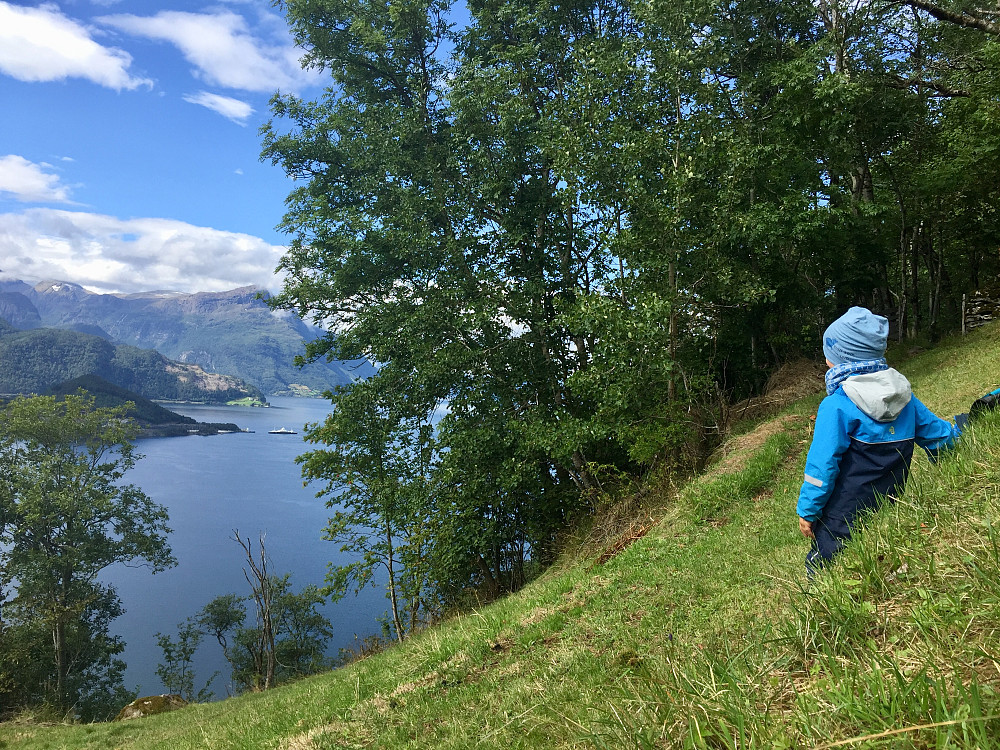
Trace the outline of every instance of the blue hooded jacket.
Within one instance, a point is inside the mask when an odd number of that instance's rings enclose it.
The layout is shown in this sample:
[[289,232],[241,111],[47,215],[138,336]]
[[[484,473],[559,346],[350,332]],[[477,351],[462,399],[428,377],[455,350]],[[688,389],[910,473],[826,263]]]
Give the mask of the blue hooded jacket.
[[882,371],[848,377],[835,392],[823,400],[817,413],[813,441],[807,455],[804,480],[797,504],[798,515],[808,521],[820,523],[813,526],[818,552],[824,559],[831,559],[850,535],[852,526],[859,513],[874,508],[882,497],[892,497],[902,490],[907,478],[915,444],[925,449],[934,460],[939,450],[951,447],[960,433],[951,423],[936,416],[912,394],[909,382],[902,374],[890,368]]

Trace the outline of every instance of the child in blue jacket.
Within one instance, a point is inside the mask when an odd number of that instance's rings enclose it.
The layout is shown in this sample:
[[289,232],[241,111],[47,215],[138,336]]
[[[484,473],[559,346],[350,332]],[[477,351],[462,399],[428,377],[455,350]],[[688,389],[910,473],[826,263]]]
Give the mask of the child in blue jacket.
[[834,558],[848,540],[858,516],[877,507],[884,497],[891,501],[904,488],[915,444],[925,449],[934,461],[939,450],[951,447],[961,432],[953,424],[936,416],[913,395],[908,380],[889,366],[884,358],[888,333],[888,320],[860,307],[853,307],[826,329],[823,346],[829,369],[826,374],[827,397],[820,404],[816,417],[813,441],[808,452],[803,483],[797,505],[801,533],[813,542],[805,562],[810,575]]

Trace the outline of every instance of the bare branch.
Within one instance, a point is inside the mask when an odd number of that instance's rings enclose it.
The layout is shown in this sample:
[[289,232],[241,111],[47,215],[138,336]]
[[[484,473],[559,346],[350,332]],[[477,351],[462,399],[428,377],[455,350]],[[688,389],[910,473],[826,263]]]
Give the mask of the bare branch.
[[901,0],[903,4],[926,12],[939,20],[967,28],[976,29],[1000,37],[1000,26],[988,20],[959,11],[954,11],[923,0]]
[[272,592],[271,578],[267,569],[267,560],[263,534],[259,538],[259,561],[253,557],[251,540],[241,538],[238,530],[234,529],[232,538],[239,544],[244,551],[250,570],[244,569],[244,575],[251,588],[257,611],[260,632],[256,651],[253,655],[259,683],[257,687],[265,691],[275,685],[276,655],[276,646],[272,612]]
[[895,75],[890,76],[889,85],[894,88],[903,89],[908,89],[915,86],[924,86],[936,92],[940,96],[953,98],[964,97],[968,97],[971,95],[969,91],[962,89],[954,89],[938,82],[915,78],[908,79]]

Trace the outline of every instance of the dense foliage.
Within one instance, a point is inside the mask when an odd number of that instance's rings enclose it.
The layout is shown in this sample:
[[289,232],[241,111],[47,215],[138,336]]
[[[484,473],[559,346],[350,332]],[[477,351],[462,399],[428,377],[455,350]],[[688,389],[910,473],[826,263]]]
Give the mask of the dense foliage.
[[[248,596],[228,594],[215,597],[195,615],[178,624],[176,637],[157,632],[156,639],[164,658],[155,671],[168,691],[179,694],[187,700],[208,701],[214,694],[211,685],[219,674],[215,674],[200,688],[195,685],[196,653],[206,637],[217,642],[230,668],[227,693],[258,692],[309,675],[329,670],[335,661],[327,655],[327,644],[333,633],[331,623],[319,609],[327,599],[316,585],[307,585],[297,592],[293,591],[289,575],[265,575],[258,579],[248,576],[254,592]],[[248,617],[248,603],[267,603],[265,607],[256,606],[256,617]]]
[[0,698],[4,713],[26,706],[48,705],[64,715],[92,720],[113,716],[125,701],[121,638],[110,633],[110,623],[124,611],[114,588],[98,578],[103,570],[116,563],[146,565],[155,573],[175,564],[167,541],[167,511],[123,478],[139,458],[133,448],[134,429],[125,417],[126,408],[99,408],[85,395],[68,395],[58,401],[54,395],[15,399],[0,411],[0,649]]
[[[528,560],[544,564],[566,519],[603,490],[605,478],[696,461],[723,419],[726,400],[756,392],[776,365],[796,355],[816,356],[823,325],[850,305],[863,304],[890,317],[894,338],[933,338],[959,325],[962,296],[997,277],[996,169],[1000,147],[996,28],[972,6],[830,0],[692,0],[688,2],[470,0],[468,25],[452,25],[448,1],[361,3],[351,0],[281,1],[308,64],[328,72],[331,84],[316,102],[279,94],[262,153],[298,180],[282,227],[292,236],[282,266],[288,281],[274,303],[328,327],[332,334],[308,346],[311,358],[369,358],[380,366],[374,378],[339,389],[332,398],[341,413],[365,413],[378,424],[364,431],[335,416],[309,433],[319,448],[303,458],[307,477],[328,482],[325,492],[347,508],[332,521],[331,536],[343,539],[346,526],[391,530],[394,539],[418,538],[418,547],[381,544],[373,558],[402,563],[400,548],[427,574],[435,600],[452,601],[470,584],[496,594],[522,583]],[[421,466],[401,459],[420,433]],[[343,587],[355,571],[334,571],[334,584]]]

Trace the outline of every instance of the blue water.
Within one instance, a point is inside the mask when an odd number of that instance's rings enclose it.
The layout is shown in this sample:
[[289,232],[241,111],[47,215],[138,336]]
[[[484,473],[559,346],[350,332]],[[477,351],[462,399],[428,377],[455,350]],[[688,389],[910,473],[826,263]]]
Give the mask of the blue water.
[[[295,457],[314,447],[303,441],[303,425],[324,419],[330,403],[317,399],[273,398],[269,409],[171,404],[170,409],[204,422],[232,422],[255,433],[149,439],[137,443],[143,457],[126,479],[169,510],[171,532],[169,539],[178,566],[152,576],[148,569],[114,566],[101,577],[115,586],[127,612],[113,624],[113,631],[126,639],[126,685],[144,695],[162,693],[164,689],[154,670],[163,657],[154,637],[157,632],[176,636],[176,625],[216,597],[228,593],[249,594],[249,587],[244,576],[244,552],[232,538],[234,530],[252,541],[256,552],[258,539],[263,534],[271,571],[279,576],[290,572],[294,590],[310,583],[322,585],[328,562],[348,563],[336,544],[320,538],[331,511],[315,494],[319,487],[304,487]],[[357,639],[381,631],[376,619],[388,609],[382,589],[366,589],[358,597],[350,596],[323,609],[335,632],[329,653],[354,645]],[[217,670],[223,673],[212,685],[217,697],[226,697],[229,671],[215,638],[205,639],[195,658],[200,687]],[[280,428],[297,430],[299,435],[269,435],[268,430]]]

